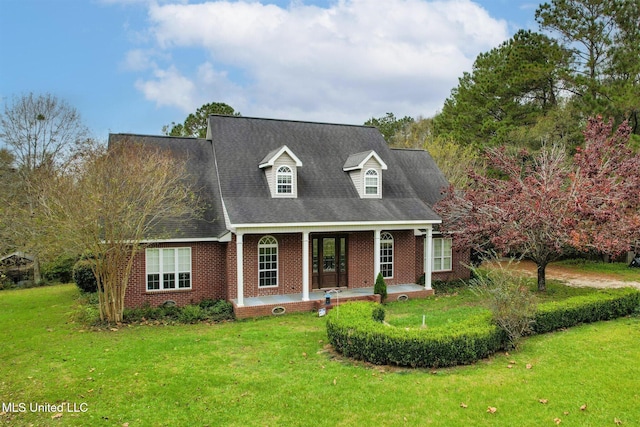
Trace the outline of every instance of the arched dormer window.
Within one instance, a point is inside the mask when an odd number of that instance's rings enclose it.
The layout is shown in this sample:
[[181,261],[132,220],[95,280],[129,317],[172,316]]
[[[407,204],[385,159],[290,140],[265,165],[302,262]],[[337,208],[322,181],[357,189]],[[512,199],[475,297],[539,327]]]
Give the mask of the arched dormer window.
[[383,232],[380,237],[380,270],[384,278],[393,278],[393,263],[394,241],[393,236],[387,232]]
[[265,236],[260,239],[258,245],[259,263],[258,267],[259,287],[274,287],[278,286],[278,241],[272,236]]
[[368,169],[365,173],[365,178],[364,182],[365,190],[365,195],[380,195],[379,186],[379,178],[378,171],[374,169]]
[[277,170],[276,174],[277,188],[277,194],[293,194],[293,172],[289,166],[280,166]]

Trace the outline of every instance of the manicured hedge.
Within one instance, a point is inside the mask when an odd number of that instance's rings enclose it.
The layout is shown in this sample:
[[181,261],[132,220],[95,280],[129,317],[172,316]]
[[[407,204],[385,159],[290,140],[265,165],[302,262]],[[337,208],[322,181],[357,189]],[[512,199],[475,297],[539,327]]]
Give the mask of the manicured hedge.
[[556,301],[539,304],[533,326],[533,332],[539,334],[574,326],[581,323],[588,323],[622,317],[632,314],[640,308],[640,291],[629,288],[623,289],[613,289],[586,295],[574,297],[561,301]]
[[441,367],[472,363],[501,349],[505,338],[503,332],[496,326],[491,324],[489,315],[470,317],[467,321],[445,328],[413,329],[396,328],[375,320],[380,318],[380,305],[369,302],[355,302],[342,305],[328,313],[327,328],[329,340],[336,350],[348,357],[367,361],[376,364],[391,364],[416,367]]
[[[390,364],[415,367],[441,367],[472,363],[505,348],[507,337],[504,331],[492,322],[490,314],[469,317],[466,321],[444,327],[424,329],[397,328],[383,323],[385,313],[381,305],[370,302],[353,302],[344,304],[329,312],[326,323],[329,340],[335,349],[345,356],[378,364]],[[611,319],[637,313],[640,308],[640,291],[632,289],[617,289],[604,291],[559,301],[540,304],[533,327],[534,333],[543,333],[580,324]]]

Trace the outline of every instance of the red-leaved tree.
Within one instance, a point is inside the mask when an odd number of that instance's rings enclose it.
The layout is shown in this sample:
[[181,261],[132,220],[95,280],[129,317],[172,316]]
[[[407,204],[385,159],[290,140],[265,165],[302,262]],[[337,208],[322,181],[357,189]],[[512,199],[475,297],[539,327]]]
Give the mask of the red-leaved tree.
[[436,207],[443,219],[443,231],[455,234],[454,244],[458,249],[471,247],[482,252],[491,250],[501,253],[516,253],[537,263],[538,290],[546,290],[545,270],[548,263],[560,257],[570,246],[581,250],[594,249],[613,255],[626,251],[635,238],[640,237],[640,156],[628,148],[629,128],[625,123],[611,136],[612,125],[599,118],[589,120],[585,134],[585,147],[570,159],[561,147],[545,147],[535,155],[524,151],[514,154],[503,148],[489,150],[486,155],[491,177],[470,172],[470,184],[464,192],[450,187]]

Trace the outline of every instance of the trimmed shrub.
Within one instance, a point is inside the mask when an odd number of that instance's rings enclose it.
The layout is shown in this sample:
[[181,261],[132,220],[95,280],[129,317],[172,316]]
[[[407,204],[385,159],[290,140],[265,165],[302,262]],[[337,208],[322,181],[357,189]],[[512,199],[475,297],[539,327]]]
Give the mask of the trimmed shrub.
[[97,282],[94,274],[91,268],[91,260],[80,260],[74,265],[73,270],[73,279],[76,284],[80,290],[84,292],[89,293],[97,292]]
[[142,307],[131,309],[125,309],[123,316],[123,320],[128,323],[148,321],[173,322],[186,323],[196,323],[202,321],[218,322],[236,319],[233,310],[233,305],[229,302],[222,300],[205,299],[196,305],[188,305],[180,307],[171,304],[161,305],[157,307],[151,307],[148,303]]
[[327,331],[329,340],[336,350],[348,357],[367,361],[376,364],[393,364],[401,366],[422,367],[441,367],[472,363],[501,349],[505,338],[501,329],[491,323],[489,315],[475,316],[457,325],[428,329],[412,329],[396,328],[377,321],[381,314],[374,314],[380,305],[369,302],[355,302],[342,305],[339,310],[332,310],[327,317]]
[[386,283],[381,272],[377,274],[377,276],[374,287],[374,294],[379,294],[381,297],[381,302],[385,302],[387,295],[387,288]]
[[196,323],[205,319],[206,315],[205,310],[198,305],[188,305],[181,308],[178,316],[178,320],[183,323]]
[[640,291],[629,288],[622,289],[612,289],[595,293],[569,298],[565,300],[542,303],[538,307],[533,326],[533,331],[539,334],[574,326],[581,323],[588,323],[616,318],[634,314],[640,306]]

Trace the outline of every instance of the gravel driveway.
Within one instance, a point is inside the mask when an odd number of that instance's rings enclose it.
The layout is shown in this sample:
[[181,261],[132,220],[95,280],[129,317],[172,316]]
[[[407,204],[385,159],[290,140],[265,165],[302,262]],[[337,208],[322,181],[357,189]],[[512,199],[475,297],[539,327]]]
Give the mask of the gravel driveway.
[[[558,265],[553,264],[546,267],[546,279],[556,279],[565,282],[567,285],[579,287],[611,288],[634,287],[640,289],[640,269],[638,269],[638,281],[623,281],[609,275],[600,273],[582,272],[577,272],[572,269]],[[524,260],[519,262],[511,262],[505,261],[500,263],[503,267],[511,269],[516,269],[525,273],[533,277],[537,277],[537,269],[535,263],[531,261]]]

